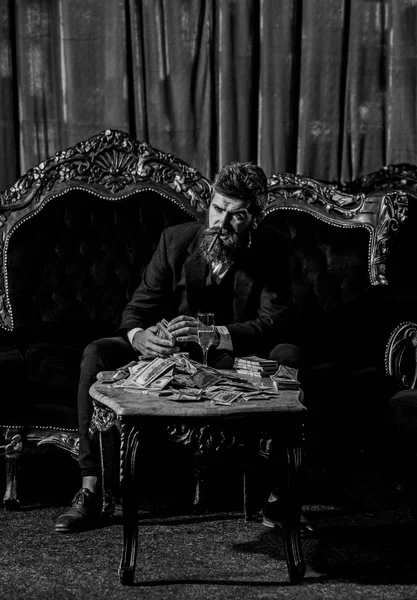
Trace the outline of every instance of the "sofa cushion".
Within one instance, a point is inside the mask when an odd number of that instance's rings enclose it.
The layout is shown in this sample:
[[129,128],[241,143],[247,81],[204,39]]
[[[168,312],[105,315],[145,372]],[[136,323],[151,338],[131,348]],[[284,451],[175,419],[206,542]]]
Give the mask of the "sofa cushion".
[[336,226],[325,222],[305,212],[289,209],[272,211],[262,222],[257,232],[264,247],[263,252],[270,268],[275,271],[277,284],[282,301],[290,304],[294,311],[294,325],[298,333],[289,341],[298,345],[306,352],[313,353],[317,361],[331,362],[344,358],[354,342],[352,326],[360,315],[361,298],[370,286],[367,258],[369,242],[369,232],[365,228]]
[[32,211],[30,218],[23,219],[11,234],[8,247],[7,264],[10,300],[13,311],[15,331],[23,346],[39,341],[83,348],[90,340],[113,334],[119,325],[121,313],[141,279],[142,273],[156,246],[163,228],[191,219],[191,215],[155,191],[146,190],[128,197],[109,200],[85,191],[70,190],[64,194],[52,199],[38,211]]

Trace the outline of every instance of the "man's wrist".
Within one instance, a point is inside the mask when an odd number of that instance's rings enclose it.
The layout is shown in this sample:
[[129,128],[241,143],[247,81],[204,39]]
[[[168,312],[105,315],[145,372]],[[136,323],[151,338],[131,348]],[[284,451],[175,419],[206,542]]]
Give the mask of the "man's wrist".
[[143,331],[143,329],[138,327],[139,328],[134,328],[128,331],[127,334],[128,339],[132,346],[134,347],[133,343],[136,333]]
[[220,343],[221,337],[220,333],[217,327],[215,327],[215,338],[212,345],[215,349],[216,348],[218,347]]
[[223,325],[215,327],[216,331],[220,337],[219,341],[216,347],[222,350],[233,351],[233,345],[229,331],[227,327]]

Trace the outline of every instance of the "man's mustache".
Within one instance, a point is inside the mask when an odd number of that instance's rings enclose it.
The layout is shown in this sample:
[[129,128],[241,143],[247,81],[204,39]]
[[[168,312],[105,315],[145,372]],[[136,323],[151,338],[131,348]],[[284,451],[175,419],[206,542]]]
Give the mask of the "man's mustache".
[[204,255],[212,260],[224,263],[232,263],[234,257],[239,247],[239,238],[234,230],[230,230],[223,227],[216,226],[214,227],[206,227],[201,239],[201,248]]
[[206,233],[207,237],[224,238],[232,238],[237,237],[234,231],[233,230],[219,227],[212,227],[206,229]]

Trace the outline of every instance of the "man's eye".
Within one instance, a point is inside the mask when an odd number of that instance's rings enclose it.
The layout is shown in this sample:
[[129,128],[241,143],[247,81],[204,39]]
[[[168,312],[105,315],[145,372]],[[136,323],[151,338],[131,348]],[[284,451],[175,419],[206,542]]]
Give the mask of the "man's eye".
[[235,212],[234,217],[237,221],[241,221],[244,220],[244,215],[240,213],[236,213]]

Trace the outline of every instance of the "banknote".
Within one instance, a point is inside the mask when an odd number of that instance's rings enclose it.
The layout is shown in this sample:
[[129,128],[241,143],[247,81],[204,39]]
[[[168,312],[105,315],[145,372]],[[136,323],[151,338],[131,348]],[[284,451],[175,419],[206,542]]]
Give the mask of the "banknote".
[[190,376],[196,386],[200,388],[205,388],[209,386],[212,386],[219,382],[223,379],[222,375],[214,370],[209,369],[205,368],[201,368],[191,375]]
[[202,389],[196,388],[188,388],[184,389],[180,389],[173,392],[167,399],[177,402],[200,402],[206,399]]
[[168,329],[169,323],[166,319],[162,319],[161,321],[157,323],[157,335],[163,339],[167,339],[171,341],[175,339],[174,337]]
[[168,371],[173,369],[175,365],[173,361],[167,358],[163,358],[157,357],[151,362],[145,363],[145,367],[138,372],[132,375],[136,384],[141,387],[146,387],[150,386],[153,382],[164,374]]
[[211,397],[211,401],[215,404],[229,405],[233,403],[241,396],[241,392],[222,390],[220,390]]

